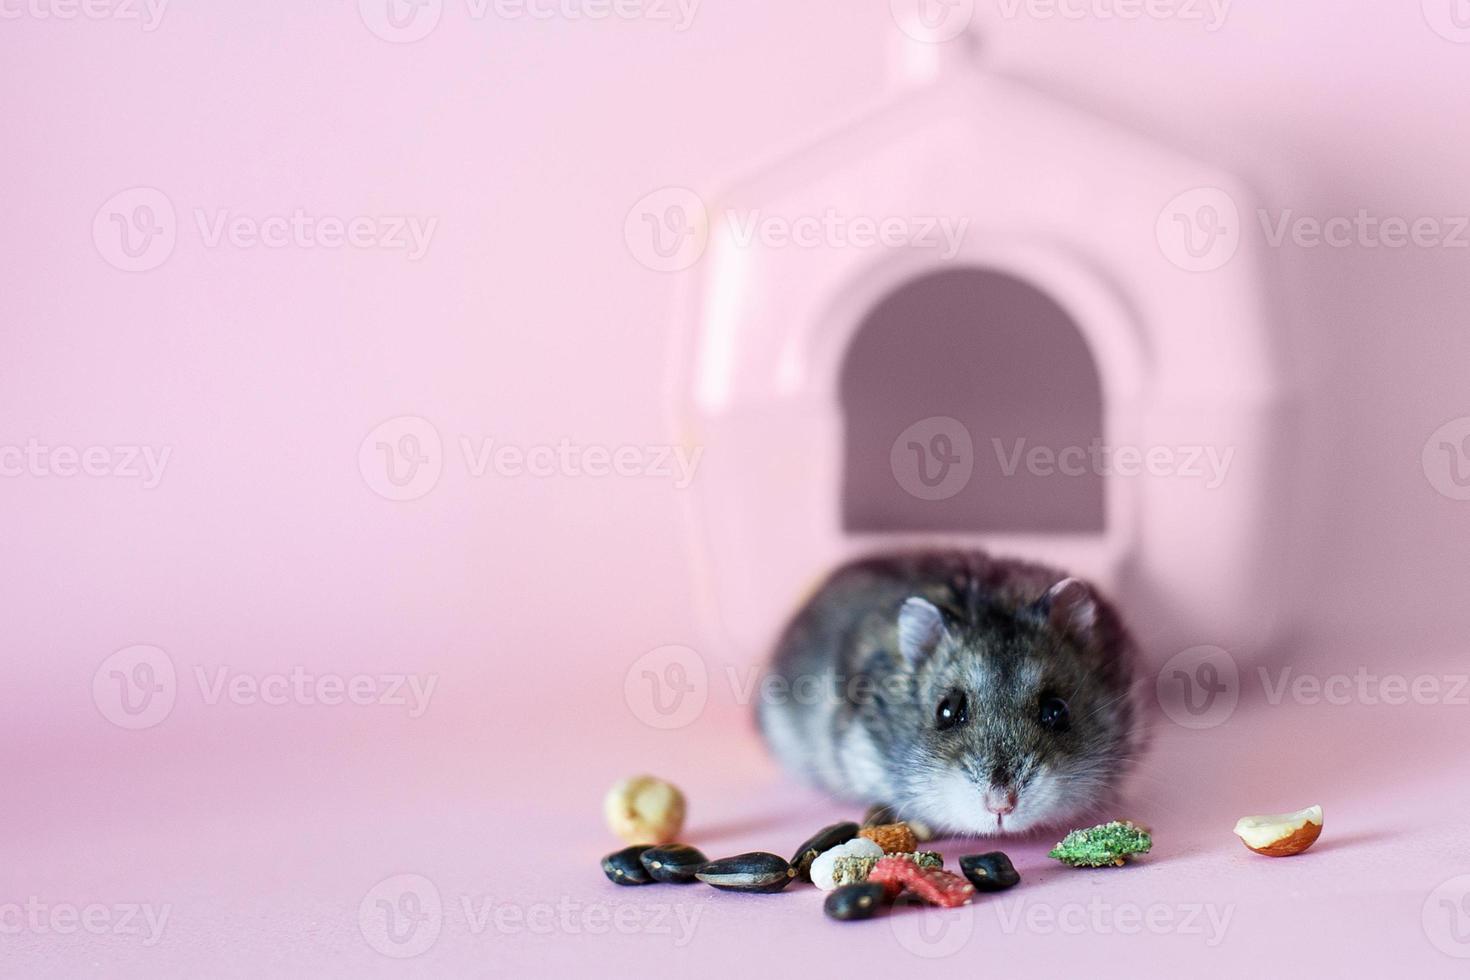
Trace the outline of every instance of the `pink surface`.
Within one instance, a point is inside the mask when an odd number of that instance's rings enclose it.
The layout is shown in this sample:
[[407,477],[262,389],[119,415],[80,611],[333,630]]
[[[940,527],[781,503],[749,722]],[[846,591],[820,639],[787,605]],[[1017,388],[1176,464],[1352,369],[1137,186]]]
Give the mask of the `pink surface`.
[[[745,976],[753,958],[771,976],[801,976],[817,967],[892,974],[931,969],[1050,975],[1084,968],[1095,976],[1283,974],[1343,977],[1389,966],[1415,976],[1462,976],[1465,933],[1453,910],[1431,902],[1432,890],[1470,869],[1463,814],[1470,797],[1459,779],[1464,707],[1281,707],[1249,702],[1208,733],[1166,724],[1126,812],[1155,831],[1154,853],[1124,870],[1071,871],[1043,856],[1053,839],[943,843],[946,857],[1003,847],[1023,874],[1021,885],[956,912],[908,907],[870,923],[832,924],[810,885],[769,896],[724,895],[702,885],[624,888],[605,881],[596,861],[614,846],[600,818],[600,796],[611,773],[635,772],[649,764],[684,787],[692,803],[686,836],[712,854],[764,848],[786,854],[815,827],[855,812],[798,788],[775,773],[728,704],[711,703],[696,722],[677,732],[653,731],[629,716],[619,698],[592,698],[578,717],[531,737],[544,720],[525,711],[370,744],[345,731],[301,749],[301,716],[196,731],[189,747],[146,744],[41,773],[32,767],[6,798],[11,834],[0,877],[7,896],[165,904],[172,910],[160,938],[7,935],[7,961],[18,975],[417,975],[570,975],[604,969],[660,976]],[[1310,804],[1326,808],[1324,835],[1308,853],[1288,860],[1254,856],[1230,834],[1235,817]],[[414,930],[402,919],[399,945],[371,933],[390,952],[427,947],[411,960],[379,956],[364,937],[385,919],[359,910],[369,892],[401,875],[432,884],[443,911]],[[219,766],[249,743],[256,761]]]
[[[1467,492],[1439,451],[1470,433],[1467,251],[1462,246],[1262,245],[1292,414],[1293,462],[1265,474],[1290,519],[1257,535],[1292,619],[1275,645],[1231,649],[1241,704],[1192,729],[1159,714],[1156,745],[1128,814],[1156,828],[1155,854],[1121,872],[1070,873],[1041,857],[1050,840],[1005,843],[1026,880],[924,940],[917,911],[850,927],[825,922],[810,891],[755,898],[668,887],[618,890],[600,877],[602,792],[617,777],[649,769],[682,784],[693,801],[689,837],[710,852],[789,848],[843,810],[784,780],[765,758],[734,692],[762,651],[729,648],[698,612],[702,566],[688,553],[685,486],[651,471],[652,452],[673,442],[666,411],[684,278],[641,265],[623,238],[630,208],[659,188],[711,187],[888,93],[880,67],[897,31],[887,3],[700,3],[685,30],[670,20],[520,16],[466,0],[427,0],[436,26],[411,44],[383,40],[385,3],[123,4],[30,0],[0,4],[4,217],[0,232],[0,597],[1,647],[0,970],[15,976],[647,974],[689,977],[963,969],[1007,975],[1463,974],[1470,951],[1470,859],[1464,770]],[[1231,3],[1217,29],[1180,17],[1045,14],[1040,4],[979,5],[974,16],[992,70],[1239,174],[1272,215],[1434,217],[1455,235],[1470,157],[1462,120],[1470,50],[1450,3]],[[686,644],[708,671],[705,708],[666,731],[624,684],[642,656]],[[1318,847],[1287,862],[1252,857],[1229,833],[1237,816],[1319,802],[1328,816]],[[438,936],[412,959],[371,940],[398,874],[426,878],[443,900]],[[1362,672],[1436,682],[1432,703],[1386,703],[1379,681],[1332,704],[1304,689],[1270,704],[1283,668],[1319,680]],[[485,439],[524,452],[573,446],[580,470],[475,470]],[[422,418],[442,440],[421,485],[372,468],[376,453],[424,450]],[[588,449],[637,448],[634,475],[587,475]],[[129,255],[111,215],[165,230],[157,248]],[[118,699],[120,682],[164,686],[140,716]],[[1172,925],[1127,935],[1134,912]],[[1216,635],[1150,650],[1154,663]]]

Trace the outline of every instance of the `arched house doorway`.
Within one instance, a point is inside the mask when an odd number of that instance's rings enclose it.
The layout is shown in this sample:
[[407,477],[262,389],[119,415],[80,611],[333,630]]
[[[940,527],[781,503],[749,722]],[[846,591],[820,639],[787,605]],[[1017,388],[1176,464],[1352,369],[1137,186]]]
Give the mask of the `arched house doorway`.
[[1094,459],[1104,437],[1100,373],[1085,338],[1066,310],[1047,294],[1015,276],[979,267],[938,270],[906,283],[879,301],[858,327],[842,364],[839,387],[844,428],[843,529],[855,533],[953,532],[1102,534],[1104,527],[1104,479]]

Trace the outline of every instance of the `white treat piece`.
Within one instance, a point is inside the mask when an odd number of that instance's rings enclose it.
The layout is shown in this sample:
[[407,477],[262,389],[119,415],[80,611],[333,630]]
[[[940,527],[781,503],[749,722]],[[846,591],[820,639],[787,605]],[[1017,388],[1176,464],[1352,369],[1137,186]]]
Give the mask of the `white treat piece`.
[[834,864],[838,857],[868,857],[881,858],[884,854],[882,848],[872,840],[859,837],[825,851],[813,860],[810,871],[811,881],[822,891],[833,891],[836,886],[833,878]]

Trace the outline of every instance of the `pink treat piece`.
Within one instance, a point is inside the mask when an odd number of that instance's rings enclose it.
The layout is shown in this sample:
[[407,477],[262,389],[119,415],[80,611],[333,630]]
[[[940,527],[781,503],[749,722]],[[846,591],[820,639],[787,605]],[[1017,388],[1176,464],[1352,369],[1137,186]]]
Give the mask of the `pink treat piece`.
[[944,907],[956,907],[969,901],[975,893],[975,888],[964,878],[942,869],[924,868],[914,865],[904,883],[906,888],[928,903]]
[[890,857],[882,857],[876,862],[867,879],[868,881],[883,884],[889,897],[895,897],[905,886],[913,871],[919,870],[917,865],[908,858]]
[[967,880],[943,869],[923,868],[906,858],[886,857],[877,861],[867,880],[883,884],[891,897],[896,896],[901,889],[906,889],[927,903],[944,907],[954,907],[967,903],[973,896],[976,890]]

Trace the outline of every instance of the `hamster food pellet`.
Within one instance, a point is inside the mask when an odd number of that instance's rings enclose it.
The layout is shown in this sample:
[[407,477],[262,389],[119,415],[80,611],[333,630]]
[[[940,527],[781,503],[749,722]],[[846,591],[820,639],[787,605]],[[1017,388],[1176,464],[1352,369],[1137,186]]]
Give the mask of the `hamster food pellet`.
[[880,846],[885,853],[906,853],[916,851],[918,842],[916,836],[907,823],[902,822],[866,827],[858,831],[859,836],[872,840]]

